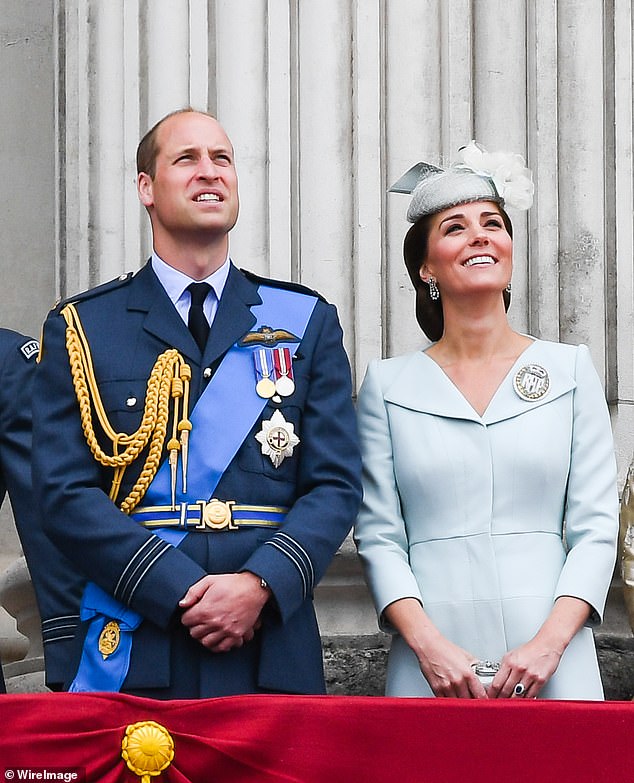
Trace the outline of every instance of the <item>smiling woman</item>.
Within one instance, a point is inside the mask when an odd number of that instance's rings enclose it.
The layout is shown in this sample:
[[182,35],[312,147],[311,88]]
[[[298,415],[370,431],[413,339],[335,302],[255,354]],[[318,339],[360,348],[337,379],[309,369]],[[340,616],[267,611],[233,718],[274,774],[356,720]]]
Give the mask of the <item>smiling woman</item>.
[[512,259],[512,239],[506,229],[499,207],[493,202],[474,202],[443,210],[432,217],[429,229],[426,256],[418,272],[423,282],[429,286],[431,279],[435,280],[437,290],[445,299],[445,310],[457,302],[464,307],[464,296],[471,297],[477,290],[490,292],[498,306],[502,306],[503,301],[500,293],[510,284]]
[[[600,621],[614,566],[618,501],[610,422],[603,392],[586,347],[549,343],[513,331],[507,319],[512,268],[512,227],[505,208],[529,208],[532,197],[532,179],[521,158],[505,154],[488,154],[473,142],[464,149],[459,164],[444,170],[423,163],[414,167],[415,180],[407,218],[414,224],[405,237],[404,258],[416,292],[416,317],[433,344],[423,352],[371,363],[359,395],[359,423],[364,463],[364,499],[354,535],[382,626],[394,635],[388,663],[387,694],[394,696],[449,696],[467,698],[546,698],[601,699],[603,694],[590,626]],[[485,682],[477,674],[485,668],[490,674]]]
[[[513,233],[511,220],[502,205],[502,201],[493,182],[479,176],[467,169],[457,167],[444,172],[432,167],[428,178],[422,178],[414,191],[408,213],[408,220],[414,224],[406,235],[403,248],[405,263],[416,292],[416,316],[420,326],[430,340],[437,341],[442,337],[444,326],[443,305],[436,293],[438,284],[429,286],[430,274],[426,277],[424,286],[421,271],[423,260],[428,257],[428,242],[432,226],[453,215],[462,213],[471,204],[481,204],[488,201],[498,217],[493,219],[502,222],[508,236],[512,241]],[[506,311],[510,304],[510,278],[503,288],[502,295]],[[533,185],[525,169],[519,174]],[[449,189],[444,198],[437,192]],[[460,204],[461,195],[468,200]],[[460,210],[454,209],[458,204],[462,205]],[[483,211],[490,215],[491,209]],[[530,190],[526,184],[524,190]]]

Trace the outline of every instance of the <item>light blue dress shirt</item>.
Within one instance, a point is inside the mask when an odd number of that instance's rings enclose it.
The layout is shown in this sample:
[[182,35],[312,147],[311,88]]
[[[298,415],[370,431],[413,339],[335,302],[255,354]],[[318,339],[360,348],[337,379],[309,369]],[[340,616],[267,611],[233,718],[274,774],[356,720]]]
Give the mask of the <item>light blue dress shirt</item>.
[[153,252],[151,260],[153,270],[183,320],[187,325],[191,296],[187,288],[192,282],[207,282],[211,287],[203,305],[203,310],[208,322],[212,324],[217,310],[218,304],[223,292],[230,269],[230,261],[228,257],[220,268],[202,280],[195,280],[177,269],[169,265]]

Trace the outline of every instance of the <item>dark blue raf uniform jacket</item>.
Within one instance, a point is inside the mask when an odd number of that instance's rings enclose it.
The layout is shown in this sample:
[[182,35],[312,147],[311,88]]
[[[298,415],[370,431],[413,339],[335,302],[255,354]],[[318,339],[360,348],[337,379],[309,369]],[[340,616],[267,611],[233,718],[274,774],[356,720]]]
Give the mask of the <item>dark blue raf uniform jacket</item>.
[[48,684],[52,687],[62,686],[70,652],[70,642],[77,626],[81,581],[43,532],[37,516],[31,481],[31,395],[39,346],[37,341],[6,329],[0,329],[0,504],[8,492],[17,529],[29,568],[43,622],[44,638],[50,617],[61,618],[56,630],[44,646]]
[[[94,461],[83,434],[65,346],[65,321],[55,309],[46,320],[34,402],[34,479],[46,532],[85,577],[145,618],[134,636],[131,663],[122,691],[174,698],[223,695],[257,691],[318,693],[324,690],[320,639],[312,602],[313,590],[354,521],[360,499],[360,466],[349,367],[334,306],[318,299],[293,363],[296,391],[279,405],[269,401],[213,492],[217,499],[251,505],[289,507],[283,529],[250,528],[210,533],[190,532],[178,548],[158,541],[152,533],[119,511],[108,497],[113,472]],[[73,299],[91,348],[95,374],[110,424],[119,432],[133,433],[141,422],[147,381],[157,357],[168,348],[178,349],[192,369],[190,410],[208,382],[203,370],[215,370],[228,348],[252,329],[255,319],[249,308],[259,303],[258,284],[287,285],[261,280],[231,267],[203,356],[148,263],[137,275],[105,285]],[[228,653],[213,654],[191,639],[181,623],[177,604],[190,586],[208,573],[226,573],[250,570],[267,581],[275,597],[265,608],[263,624],[254,641]],[[277,408],[293,426],[301,442],[277,469],[254,437]],[[125,474],[120,496],[125,498],[142,467],[134,463]],[[283,311],[271,328],[285,328]],[[270,538],[281,545],[264,546]]]

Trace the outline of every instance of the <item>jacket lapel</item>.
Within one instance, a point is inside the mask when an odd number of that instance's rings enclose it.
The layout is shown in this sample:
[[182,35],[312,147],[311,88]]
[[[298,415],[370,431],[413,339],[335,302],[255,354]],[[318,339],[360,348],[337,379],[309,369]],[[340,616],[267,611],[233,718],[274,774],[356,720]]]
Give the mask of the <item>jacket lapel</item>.
[[232,263],[230,270],[211,329],[203,357],[203,363],[208,366],[221,356],[255,324],[256,320],[250,308],[262,302],[257,290],[257,285],[249,281]]
[[173,347],[189,359],[197,363],[200,361],[200,353],[193,337],[152,270],[150,261],[135,275],[131,284],[130,295],[128,301],[128,310],[141,312],[146,314],[143,324],[144,329],[169,347]]
[[[423,352],[413,354],[387,386],[385,393],[386,401],[412,410],[448,418],[473,421],[487,425],[508,419],[550,402],[575,388],[576,384],[571,369],[561,366],[561,356],[550,349],[550,344],[537,340],[522,353],[500,385],[483,416],[479,416],[462,394],[438,365]],[[527,364],[538,364],[547,371],[549,380],[548,392],[536,400],[528,401],[521,398],[515,390],[513,381],[518,371]]]
[[386,401],[412,410],[450,418],[480,421],[480,418],[475,411],[438,365],[422,351],[411,355],[406,363],[391,381],[385,392]]
[[128,310],[146,313],[143,328],[166,345],[177,350],[197,365],[202,361],[209,366],[254,325],[256,319],[249,308],[261,302],[256,285],[252,283],[232,264],[210,333],[203,358],[189,330],[161,285],[148,262],[135,276],[131,284]]
[[[518,358],[514,365],[498,388],[482,418],[484,424],[491,424],[508,419],[547,404],[576,388],[573,367],[562,366],[562,354],[557,349],[553,350],[553,343],[535,340]],[[521,369],[533,364],[538,365],[546,371],[548,379],[548,387],[543,396],[533,400],[523,399],[515,389],[515,378]]]

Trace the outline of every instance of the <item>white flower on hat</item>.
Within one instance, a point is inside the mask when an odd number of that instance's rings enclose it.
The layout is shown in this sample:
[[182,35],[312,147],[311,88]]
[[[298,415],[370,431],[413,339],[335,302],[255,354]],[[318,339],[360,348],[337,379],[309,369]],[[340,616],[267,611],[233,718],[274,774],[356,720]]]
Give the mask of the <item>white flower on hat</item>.
[[522,155],[505,152],[488,153],[480,144],[473,140],[459,151],[458,167],[467,167],[479,175],[488,177],[494,182],[497,192],[504,201],[506,207],[521,210],[527,210],[532,205],[534,189],[531,171],[526,166]]

